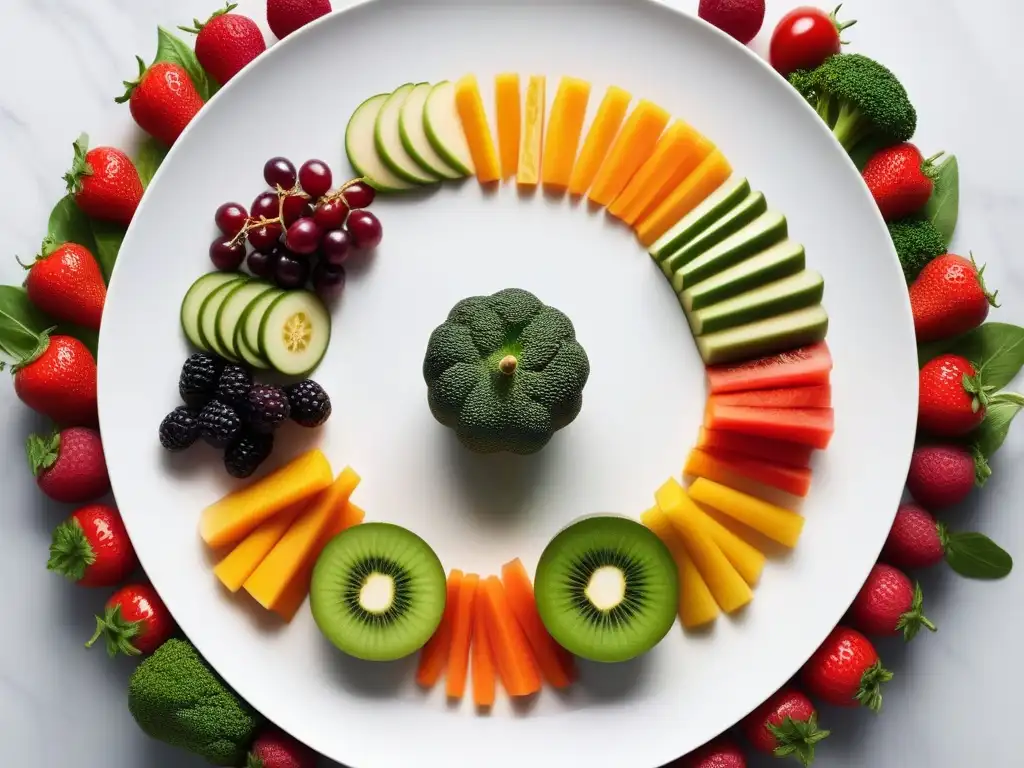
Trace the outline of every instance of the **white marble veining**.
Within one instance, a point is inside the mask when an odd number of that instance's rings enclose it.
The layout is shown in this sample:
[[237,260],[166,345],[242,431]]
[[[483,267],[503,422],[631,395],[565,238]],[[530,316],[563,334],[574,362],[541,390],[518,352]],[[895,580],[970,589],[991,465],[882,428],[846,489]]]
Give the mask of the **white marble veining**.
[[[198,768],[201,763],[146,738],[137,730],[125,707],[125,683],[134,663],[82,648],[106,594],[68,586],[44,569],[50,530],[68,511],[46,501],[34,488],[23,455],[25,436],[45,426],[17,402],[9,383],[0,379],[0,490],[0,585],[0,738],[4,765],[49,768],[73,763],[81,768]],[[1004,303],[995,318],[1024,323],[1024,262],[1018,230],[1024,210],[1024,164],[1016,143],[1023,115],[1017,50],[1024,9],[1016,0],[849,0],[845,12],[861,22],[847,33],[852,48],[884,60],[902,77],[920,112],[917,142],[927,154],[942,148],[959,155],[962,176],[961,217],[954,250],[973,253],[988,264],[987,279]],[[134,54],[152,57],[158,23],[171,27],[208,15],[215,3],[205,0],[0,0],[0,176],[4,191],[0,212],[0,282],[23,280],[13,255],[36,252],[50,208],[63,192],[61,177],[71,158],[70,144],[82,129],[99,142],[131,147],[139,138],[126,107],[113,102],[121,80],[134,77]],[[927,612],[941,629],[905,648],[900,641],[878,643],[884,660],[897,674],[887,689],[883,715],[825,709],[821,721],[834,735],[820,745],[817,766],[886,768],[1012,766],[1020,760],[1016,739],[1018,692],[1024,685],[1024,664],[1015,647],[1024,622],[1020,609],[1024,594],[1020,573],[994,585],[963,580],[940,567],[922,578]],[[1024,524],[1019,515],[1024,480],[1013,471],[1024,453],[1024,423],[1018,427],[994,462],[995,475],[988,487],[945,517],[954,528],[983,530],[1018,556],[1024,551]],[[793,4],[788,0],[768,0],[768,20],[755,48],[764,52],[773,22]],[[240,9],[263,23],[263,1],[240,0]],[[684,8],[694,9],[697,0],[674,0]]]

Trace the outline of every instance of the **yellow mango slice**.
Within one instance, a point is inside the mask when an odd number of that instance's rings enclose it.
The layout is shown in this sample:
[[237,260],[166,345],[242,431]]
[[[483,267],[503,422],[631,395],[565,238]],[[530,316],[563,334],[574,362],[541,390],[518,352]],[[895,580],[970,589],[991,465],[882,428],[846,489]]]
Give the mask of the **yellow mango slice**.
[[466,75],[455,83],[455,102],[479,181],[483,183],[498,181],[501,177],[501,170],[482,100],[477,79],[474,75]]
[[677,481],[669,480],[655,494],[658,507],[670,521],[699,572],[706,582],[718,605],[727,613],[732,613],[749,603],[753,597],[751,588],[713,540],[694,514],[695,504]]
[[689,492],[692,499],[704,504],[788,547],[793,547],[797,544],[805,522],[803,517],[791,511],[704,478],[697,478],[690,487]]
[[226,496],[203,511],[200,522],[200,536],[211,547],[218,548],[238,542],[265,521],[295,503],[312,496],[330,485],[333,475],[329,462],[320,450],[314,449],[303,454],[274,472]]
[[542,158],[542,149],[546,104],[546,80],[544,76],[531,76],[528,81],[524,109],[524,118],[516,180],[519,185],[534,186],[539,183]]
[[641,100],[627,119],[603,163],[587,196],[593,202],[606,207],[624,188],[636,172],[653,153],[659,138],[670,117],[669,112],[647,100]]
[[659,508],[654,507],[641,514],[641,522],[659,537],[670,551],[676,563],[679,574],[680,589],[678,610],[681,623],[685,628],[690,629],[702,626],[716,619],[721,611],[706,583],[701,576],[674,529],[669,520]]
[[496,76],[495,88],[498,142],[502,178],[508,178],[517,174],[522,120],[522,112],[520,86],[520,79],[518,73],[504,73]]
[[564,190],[569,184],[586,114],[591,87],[590,82],[572,77],[562,77],[558,87],[547,126],[542,165],[542,182],[544,186],[557,190]]
[[725,157],[716,149],[709,154],[685,180],[666,196],[664,200],[645,217],[640,219],[635,229],[640,242],[645,246],[649,246],[685,215],[698,205],[716,189],[731,175],[732,169]]
[[214,567],[214,574],[231,593],[237,592],[248,578],[284,535],[292,523],[308,507],[308,500],[293,505],[287,509],[265,521],[237,545]]
[[290,582],[314,551],[338,510],[346,505],[349,497],[360,481],[359,475],[347,466],[337,478],[289,528],[283,537],[244,584],[245,590],[265,608],[270,609],[281,597]]
[[625,117],[632,95],[628,92],[616,86],[610,86],[606,92],[596,114],[570,176],[569,188],[570,194],[583,195],[589,189],[599,169],[603,163]]
[[753,586],[758,582],[766,561],[765,555],[755,547],[694,504],[687,507],[686,514],[692,514],[696,521],[720,549],[729,561],[749,585]]
[[699,164],[705,160],[716,148],[713,142],[701,135],[693,148],[693,154],[676,167],[670,176],[646,203],[631,210],[625,220],[633,227],[648,216],[675,190],[690,176]]

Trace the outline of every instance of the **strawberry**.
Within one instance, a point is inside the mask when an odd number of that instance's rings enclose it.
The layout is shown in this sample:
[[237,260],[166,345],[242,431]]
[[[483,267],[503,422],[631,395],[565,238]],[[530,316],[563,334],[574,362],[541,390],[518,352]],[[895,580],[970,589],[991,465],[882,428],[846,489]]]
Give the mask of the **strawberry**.
[[330,0],[267,0],[267,21],[272,31],[279,39],[283,39],[293,32],[322,16],[331,12],[332,8]]
[[99,331],[106,296],[106,287],[101,270],[93,255],[86,247],[72,243],[57,244],[48,236],[43,242],[41,254],[31,265],[25,265],[29,271],[25,284],[28,296],[33,304],[56,319]]
[[203,106],[204,102],[185,69],[178,64],[167,62],[158,62],[147,68],[141,58],[137,57],[139,68],[139,77],[134,81],[123,81],[127,92],[115,100],[119,103],[129,102],[131,114],[141,129],[167,146],[172,145]]
[[90,649],[102,636],[109,656],[114,657],[120,654],[131,656],[152,653],[170,637],[175,626],[166,607],[154,589],[150,585],[132,584],[120,589],[107,601],[103,616],[96,616],[96,630],[85,646]]
[[287,734],[275,728],[270,728],[259,735],[251,748],[245,768],[315,768],[317,758],[316,753]]
[[79,508],[53,531],[48,564],[48,569],[61,574],[80,585],[94,587],[113,586],[124,580],[137,565],[137,558],[119,513],[112,507],[100,503]]
[[972,257],[968,259],[954,254],[946,254],[933,260],[924,267],[909,289],[917,341],[921,343],[945,339],[964,333],[977,327],[987,318],[990,307],[998,307],[995,294],[988,293],[983,280],[984,267],[979,270]]
[[874,566],[851,608],[852,623],[867,635],[894,636],[902,633],[905,641],[912,640],[923,626],[935,633],[936,627],[923,613],[923,595],[919,584],[912,584],[910,578],[893,566],[880,563]]
[[926,160],[916,146],[908,142],[879,150],[869,159],[862,172],[862,176],[872,195],[884,219],[890,221],[904,218],[920,211],[928,202],[934,190],[935,162],[943,153],[939,153]]
[[892,679],[892,674],[882,666],[875,648],[866,637],[856,630],[838,625],[804,666],[801,673],[803,682],[810,693],[833,705],[849,707],[864,706],[875,712],[880,711],[882,704],[881,686]]
[[700,0],[698,8],[698,16],[731,36],[743,44],[747,44],[758,34],[764,21],[766,10],[765,0]]
[[983,385],[974,367],[966,358],[953,354],[942,354],[927,363],[919,371],[919,401],[918,428],[938,436],[959,436],[967,434],[982,423],[989,401],[988,388]]
[[97,367],[92,354],[82,342],[70,336],[56,335],[50,337],[45,333],[39,335],[36,350],[14,366],[14,386],[16,394],[27,405],[62,426],[94,426],[98,425],[97,404]]
[[94,430],[75,426],[44,438],[34,434],[28,437],[27,450],[30,466],[40,489],[52,500],[67,503],[82,503],[94,500],[110,491],[110,482],[99,433]]
[[752,746],[758,751],[778,757],[795,756],[805,766],[811,765],[814,759],[815,745],[830,735],[830,731],[817,729],[817,713],[810,699],[801,692],[792,688],[785,688],[779,691],[743,720],[742,729]]
[[88,137],[84,132],[74,144],[74,161],[71,169],[64,177],[68,192],[73,195],[76,205],[90,217],[100,220],[113,222],[125,227],[129,225],[140,202],[144,191],[137,169],[126,153],[113,147],[88,148]]
[[671,764],[672,768],[746,768],[747,762],[741,750],[737,745],[725,738],[719,738],[705,745]]
[[213,13],[205,23],[193,19],[194,27],[178,27],[183,31],[197,35],[195,52],[200,65],[219,85],[224,85],[243,68],[266,50],[266,44],[261,31],[253,20],[243,15],[230,13],[237,7],[237,3],[228,3],[224,8]]
[[919,445],[913,450],[907,482],[907,488],[915,500],[929,509],[938,510],[960,503],[970,492],[975,485],[982,486],[991,474],[991,470],[984,456],[975,448],[968,449],[962,446],[951,444],[937,445]]

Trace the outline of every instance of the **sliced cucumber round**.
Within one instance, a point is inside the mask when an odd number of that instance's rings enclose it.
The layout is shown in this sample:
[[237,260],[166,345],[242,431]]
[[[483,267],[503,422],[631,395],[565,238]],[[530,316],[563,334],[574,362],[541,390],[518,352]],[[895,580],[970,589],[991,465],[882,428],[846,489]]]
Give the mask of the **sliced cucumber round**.
[[229,350],[221,346],[217,337],[217,316],[221,306],[234,289],[248,281],[250,277],[236,274],[235,280],[223,284],[214,291],[205,299],[200,308],[198,322],[200,337],[209,351],[236,363],[239,359]]
[[330,315],[321,300],[310,291],[289,291],[275,299],[263,316],[260,329],[260,351],[274,369],[286,375],[301,375],[312,371],[319,363],[326,352],[330,338],[331,328]]
[[270,284],[261,280],[251,280],[234,287],[217,310],[216,327],[217,344],[237,357],[244,357],[235,345],[235,331],[247,307],[264,292],[274,290]]
[[253,303],[248,306],[243,314],[240,325],[245,343],[247,348],[265,360],[265,354],[260,346],[260,327],[264,316],[271,305],[278,297],[286,292],[275,288],[259,296]]
[[401,140],[399,124],[402,106],[415,86],[410,82],[396,89],[383,103],[375,119],[374,139],[378,154],[385,165],[398,176],[412,183],[422,185],[435,183],[440,180],[439,176],[431,171],[429,167],[423,166],[406,150]]
[[195,281],[186,293],[180,308],[180,321],[183,331],[190,342],[195,346],[205,351],[212,351],[201,333],[199,320],[201,307],[208,297],[219,288],[238,279],[237,273],[221,272],[212,272],[202,276]]
[[234,343],[234,347],[239,353],[244,362],[254,368],[266,370],[270,369],[270,365],[264,358],[249,347],[244,338],[244,325],[240,323],[236,326]]
[[401,107],[399,122],[399,132],[402,143],[408,153],[422,166],[431,170],[434,174],[449,179],[463,178],[465,174],[449,165],[435,150],[426,135],[424,124],[424,112],[426,100],[433,87],[430,83],[418,83],[409,93]]
[[345,150],[350,163],[358,174],[377,190],[383,192],[392,192],[408,190],[417,186],[393,173],[384,163],[377,150],[375,140],[375,127],[377,115],[390,94],[379,94],[364,101],[355,111],[347,124],[345,138]]

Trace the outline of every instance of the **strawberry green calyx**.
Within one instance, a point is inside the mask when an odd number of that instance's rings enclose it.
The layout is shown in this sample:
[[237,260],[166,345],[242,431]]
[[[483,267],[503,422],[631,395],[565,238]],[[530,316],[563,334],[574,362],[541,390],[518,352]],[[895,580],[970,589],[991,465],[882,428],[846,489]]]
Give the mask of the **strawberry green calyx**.
[[975,485],[979,487],[983,487],[992,474],[992,470],[985,456],[977,445],[972,445],[969,449],[973,459],[974,467]]
[[265,764],[263,760],[249,752],[245,768],[264,768]]
[[965,373],[962,380],[962,385],[966,393],[973,395],[971,406],[972,412],[976,413],[982,408],[988,407],[991,401],[990,394],[993,390],[992,386],[983,384],[982,372],[978,371],[973,377]]
[[226,15],[237,8],[237,3],[227,2],[225,8],[216,11],[208,18],[206,22],[202,22],[194,18],[192,27],[180,26],[177,28],[184,32],[198,35],[204,27],[220,16]]
[[126,90],[124,94],[115,98],[115,102],[121,104],[128,102],[135,90],[140,84],[147,70],[147,66],[144,61],[140,56],[136,56],[139,70],[137,78],[132,81],[122,81]]
[[972,252],[970,254],[970,260],[975,269],[979,286],[986,298],[990,306],[996,308],[1000,306],[997,300],[998,290],[989,294],[985,284],[983,275],[986,265],[983,265],[980,269],[978,268]]
[[844,22],[840,22],[838,19],[838,15],[842,7],[840,3],[829,16],[839,35],[841,45],[848,45],[850,41],[842,40],[842,33],[847,29],[857,24],[857,20],[852,20]]
[[[18,330],[25,334],[29,335],[34,341],[34,346],[25,354],[17,360],[10,366],[12,374],[15,374],[35,361],[45,353],[49,346],[51,333],[56,330],[56,326],[51,327],[37,334],[26,327],[22,326]],[[0,361],[0,370],[4,370],[5,364]],[[2,337],[0,339],[0,347],[3,347]]]
[[26,445],[26,451],[32,473],[37,477],[45,470],[49,469],[58,460],[61,441],[60,433],[56,431],[51,435],[45,438],[34,434],[29,436]]
[[791,756],[795,756],[805,766],[810,766],[814,759],[815,745],[830,735],[830,731],[819,729],[817,725],[817,713],[813,713],[807,720],[795,720],[788,716],[778,725],[767,723],[766,727],[779,743],[773,751],[774,756],[781,758]]
[[876,713],[880,712],[882,705],[882,686],[892,680],[894,674],[882,666],[879,660],[866,670],[862,676],[860,686],[854,698],[863,706]]
[[84,577],[86,568],[96,562],[96,553],[77,520],[69,520],[59,525],[54,531],[49,553],[47,569],[63,575],[71,581],[77,582]]
[[63,177],[67,187],[67,193],[76,194],[82,190],[82,178],[93,175],[94,170],[86,158],[89,150],[89,136],[83,132],[74,143],[74,157],[71,169]]
[[941,164],[937,162],[947,153],[943,150],[922,161],[920,168],[922,174],[934,182],[941,169]]
[[127,621],[121,616],[121,605],[115,605],[106,609],[104,616],[96,616],[96,629],[92,637],[85,644],[85,648],[91,648],[100,638],[104,638],[108,655],[112,658],[120,654],[131,656],[140,655],[140,651],[133,645],[132,639],[138,636],[143,630],[142,621]]
[[908,642],[916,636],[922,627],[936,633],[937,628],[923,613],[923,594],[919,583],[915,583],[912,600],[911,609],[900,617],[895,628],[903,631],[904,640]]

